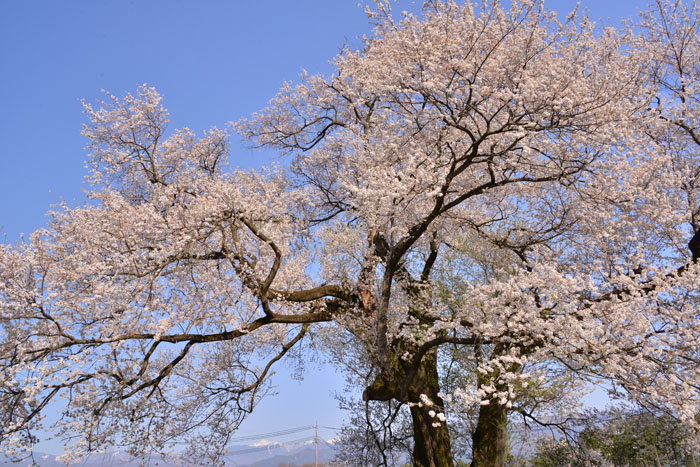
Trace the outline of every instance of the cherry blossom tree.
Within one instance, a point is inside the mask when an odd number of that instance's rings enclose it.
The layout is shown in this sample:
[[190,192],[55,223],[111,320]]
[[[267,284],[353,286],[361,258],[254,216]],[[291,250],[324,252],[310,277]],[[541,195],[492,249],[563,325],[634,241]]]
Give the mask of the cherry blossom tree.
[[[342,358],[337,346],[351,344],[372,369],[362,396],[367,401],[391,401],[409,406],[416,466],[453,465],[448,419],[458,408],[478,414],[472,439],[472,466],[503,465],[509,414],[532,424],[553,425],[566,418],[588,384],[607,380],[615,393],[694,424],[700,393],[698,296],[700,207],[698,200],[699,109],[698,9],[663,3],[645,17],[638,31],[599,29],[577,12],[562,21],[536,1],[514,1],[507,11],[494,0],[478,5],[428,1],[422,15],[394,17],[384,2],[368,13],[376,28],[359,51],[343,50],[336,58],[332,77],[303,75],[297,85],[287,84],[265,109],[235,127],[251,145],[278,149],[288,162],[258,172],[227,169],[228,131],[213,129],[199,138],[187,129],[167,133],[167,115],[155,90],[143,86],[134,94],[84,106],[88,117],[90,203],[76,208],[65,206],[53,213],[51,223],[21,244],[3,247],[0,259],[0,440],[8,453],[30,447],[48,404],[62,403],[62,418],[52,429],[72,442],[67,458],[111,446],[126,446],[133,455],[167,450],[177,441],[188,441],[187,463],[218,462],[230,435],[266,391],[271,367],[282,358],[303,359],[308,345]],[[446,348],[459,349],[459,363],[473,375],[459,387],[440,387],[440,362]]]

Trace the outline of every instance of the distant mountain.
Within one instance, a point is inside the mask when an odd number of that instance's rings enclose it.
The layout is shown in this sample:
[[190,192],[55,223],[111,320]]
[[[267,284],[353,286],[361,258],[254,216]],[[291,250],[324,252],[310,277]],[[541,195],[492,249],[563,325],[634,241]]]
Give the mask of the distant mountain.
[[[307,465],[314,465],[315,459],[315,446],[313,440],[306,440],[302,442],[294,442],[285,444],[263,440],[250,445],[240,445],[230,446],[227,454],[224,459],[226,467],[277,467],[281,466],[288,467]],[[137,467],[141,465],[139,459],[132,458],[121,452],[116,453],[96,454],[90,456],[87,460],[72,465],[82,467]],[[33,457],[18,463],[13,463],[7,458],[0,455],[0,467],[64,467],[63,463],[57,460],[55,455],[35,452]],[[318,439],[318,458],[319,466],[326,465],[337,454],[333,443]],[[168,467],[176,465],[155,454],[149,460],[146,465],[152,467]]]
[[[140,460],[131,457],[124,453],[118,452],[116,453],[93,454],[86,459],[79,463],[71,464],[76,467],[137,467],[141,466]],[[56,459],[57,456],[38,452],[35,452],[33,458],[28,458],[18,463],[14,463],[5,457],[0,456],[0,467],[65,467],[64,463]],[[146,465],[154,467],[168,467],[176,465],[165,461],[160,456],[154,455]]]
[[0,455],[0,467],[23,467],[35,465],[38,465],[42,467],[63,467],[63,464],[55,460],[55,456],[35,451],[33,459],[31,458],[26,459],[18,463],[12,463],[7,457]]
[[[257,459],[252,459],[245,454],[241,452],[243,449],[238,450],[231,447],[226,457],[226,466],[247,467],[277,467],[281,464],[288,466],[298,466],[309,463],[313,464],[315,460],[315,446],[313,440],[308,440],[302,444],[288,445],[269,445],[263,456],[255,452]],[[318,463],[328,463],[337,453],[333,444],[319,439],[318,450]]]

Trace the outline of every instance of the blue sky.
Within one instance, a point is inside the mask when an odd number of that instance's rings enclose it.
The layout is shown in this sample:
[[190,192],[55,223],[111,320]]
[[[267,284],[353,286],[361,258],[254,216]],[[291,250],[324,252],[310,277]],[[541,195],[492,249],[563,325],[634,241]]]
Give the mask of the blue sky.
[[[189,0],[0,0],[0,227],[0,243],[15,243],[22,232],[29,233],[46,224],[45,213],[51,204],[64,201],[71,205],[81,203],[85,141],[79,134],[84,121],[80,99],[94,101],[103,89],[120,96],[142,83],[158,88],[171,115],[170,130],[186,126],[198,132],[215,125],[221,127],[264,107],[284,81],[294,80],[303,68],[312,73],[331,73],[330,61],[342,45],[359,46],[359,37],[369,32],[365,14],[355,0],[263,0],[259,1]],[[275,380],[280,395],[266,399],[240,429],[237,437],[311,424],[340,427],[343,417],[330,392],[343,390],[342,379],[330,369],[311,368],[303,382],[293,381],[283,367]],[[581,0],[581,6],[606,24],[617,24],[621,17],[633,15],[649,2],[626,0]],[[270,160],[271,155],[247,150],[235,137],[232,141],[231,166],[258,167]],[[565,14],[577,4],[572,0],[551,0],[545,3]],[[420,2],[403,1],[397,9],[416,10]],[[330,438],[333,433],[321,430],[321,437]]]

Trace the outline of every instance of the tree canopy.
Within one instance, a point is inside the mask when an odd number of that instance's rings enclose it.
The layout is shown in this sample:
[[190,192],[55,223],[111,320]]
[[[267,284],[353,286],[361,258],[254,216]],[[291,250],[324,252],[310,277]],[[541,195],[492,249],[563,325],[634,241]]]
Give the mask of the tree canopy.
[[[0,439],[5,450],[14,454],[30,447],[48,404],[60,403],[63,417],[52,429],[71,441],[68,458],[111,446],[125,446],[134,456],[188,442],[188,463],[215,463],[225,450],[228,438],[265,392],[271,366],[284,357],[303,359],[308,345],[345,363],[360,359],[366,367],[364,401],[393,401],[410,411],[415,465],[451,466],[450,415],[470,409],[476,416],[472,438],[472,466],[503,465],[509,416],[549,427],[565,422],[589,384],[605,381],[616,394],[694,424],[700,393],[698,293],[700,246],[700,45],[697,7],[663,1],[627,29],[598,28],[578,11],[561,20],[538,1],[514,0],[509,10],[493,0],[481,4],[427,1],[422,14],[393,16],[387,2],[367,11],[376,28],[361,50],[344,50],[335,58],[332,76],[302,75],[298,83],[285,85],[265,109],[233,127],[251,145],[280,151],[280,163],[260,171],[227,168],[229,130],[213,129],[199,137],[187,129],[168,131],[168,114],[157,91],[144,85],[134,94],[85,105],[90,202],[80,207],[63,206],[51,214],[51,223],[21,244],[2,246],[0,257]],[[446,383],[441,366],[446,351],[469,376]]]

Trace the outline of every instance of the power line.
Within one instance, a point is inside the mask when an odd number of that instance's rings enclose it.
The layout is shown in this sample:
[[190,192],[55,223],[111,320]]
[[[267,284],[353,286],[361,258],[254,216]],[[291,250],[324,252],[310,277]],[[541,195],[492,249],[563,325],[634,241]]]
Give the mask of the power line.
[[268,450],[275,450],[280,448],[289,446],[305,442],[314,440],[314,436],[300,438],[282,443],[278,442],[272,443],[268,445],[251,447],[245,449],[229,452],[228,455],[234,456],[242,454],[257,452]]
[[303,431],[308,431],[313,429],[316,427],[313,425],[305,426],[272,432],[253,435],[241,437],[231,438],[230,441],[245,441],[265,439],[265,438],[282,436]]

